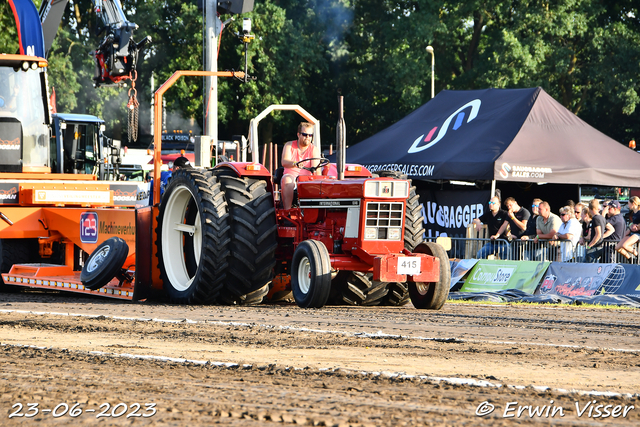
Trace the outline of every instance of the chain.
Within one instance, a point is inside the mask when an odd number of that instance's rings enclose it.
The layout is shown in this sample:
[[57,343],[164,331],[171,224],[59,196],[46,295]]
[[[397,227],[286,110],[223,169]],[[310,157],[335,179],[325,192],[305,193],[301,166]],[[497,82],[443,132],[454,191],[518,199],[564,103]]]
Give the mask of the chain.
[[134,70],[131,77],[131,87],[128,92],[129,100],[127,105],[128,113],[128,137],[129,141],[137,141],[138,135],[138,125],[139,103],[137,99],[137,91],[135,88],[135,81],[137,77],[137,72]]

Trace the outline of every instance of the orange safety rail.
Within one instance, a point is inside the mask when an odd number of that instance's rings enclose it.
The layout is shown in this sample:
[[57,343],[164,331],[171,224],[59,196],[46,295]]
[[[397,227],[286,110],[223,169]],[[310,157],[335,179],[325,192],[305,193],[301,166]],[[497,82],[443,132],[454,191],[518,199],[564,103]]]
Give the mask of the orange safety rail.
[[35,173],[0,173],[0,180],[18,180],[22,181],[26,180],[67,181],[97,181],[97,176],[85,174],[57,174]]
[[44,67],[48,66],[47,60],[43,58],[29,55],[11,54],[5,54],[3,53],[0,57],[0,64],[4,65],[7,64],[17,65],[18,64],[25,61],[38,62],[39,66]]
[[51,172],[51,168],[47,166],[23,166],[23,172],[28,173],[49,173]]
[[60,182],[62,183],[37,182],[30,182],[20,183],[20,205],[49,205],[66,206],[70,205],[83,206],[114,206],[113,194],[110,189],[109,183],[84,183],[80,182],[76,183]]
[[162,117],[162,99],[163,95],[177,80],[183,76],[216,77],[236,77],[242,79],[246,76],[244,72],[214,71],[200,71],[178,70],[162,85],[156,91],[154,95],[154,157],[153,192],[154,200],[150,201],[153,206],[160,202],[161,168],[162,164],[161,153]]
[[128,300],[133,300],[134,292],[133,283],[124,281],[121,287],[118,279],[114,278],[105,286],[97,290],[92,290],[86,289],[80,280],[80,272],[73,272],[71,267],[58,265],[46,264],[30,264],[28,265],[14,265],[8,273],[1,274],[6,285],[12,285],[53,290],[61,290],[96,295]]

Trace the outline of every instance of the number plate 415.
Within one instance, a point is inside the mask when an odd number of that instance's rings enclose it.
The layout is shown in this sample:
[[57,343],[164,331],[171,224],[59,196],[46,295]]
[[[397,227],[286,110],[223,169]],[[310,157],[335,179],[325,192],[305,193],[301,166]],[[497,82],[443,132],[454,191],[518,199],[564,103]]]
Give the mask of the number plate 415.
[[397,270],[397,274],[416,275],[420,274],[421,258],[419,257],[399,257],[398,260]]

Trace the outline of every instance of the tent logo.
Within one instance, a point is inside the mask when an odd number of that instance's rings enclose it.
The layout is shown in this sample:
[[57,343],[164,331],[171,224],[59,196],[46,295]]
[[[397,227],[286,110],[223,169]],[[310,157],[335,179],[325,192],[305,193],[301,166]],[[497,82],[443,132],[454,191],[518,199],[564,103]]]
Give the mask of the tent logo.
[[[432,142],[431,139],[438,128],[438,126],[434,127],[426,136],[423,134],[414,141],[407,153],[416,153],[429,148],[441,140],[446,134],[449,128],[451,121],[455,118],[455,122],[452,128],[456,130],[462,126],[466,113],[462,111],[469,107],[472,107],[467,119],[467,123],[475,119],[478,114],[481,103],[480,99],[476,99],[469,102],[458,109],[447,118],[440,129],[436,138]],[[422,142],[428,142],[428,144],[421,146],[418,145]]]
[[500,176],[504,179],[506,179],[509,177],[509,173],[511,170],[511,168],[509,164],[505,162],[506,163],[503,163],[500,171],[499,172]]

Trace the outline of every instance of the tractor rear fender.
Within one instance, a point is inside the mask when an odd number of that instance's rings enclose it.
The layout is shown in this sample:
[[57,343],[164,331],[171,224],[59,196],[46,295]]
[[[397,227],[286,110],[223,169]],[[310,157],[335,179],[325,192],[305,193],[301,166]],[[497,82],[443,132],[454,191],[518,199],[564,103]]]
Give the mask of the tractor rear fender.
[[264,179],[267,183],[267,191],[273,194],[273,187],[272,176],[268,169],[260,163],[244,162],[224,162],[216,165],[213,171],[217,174],[223,174],[227,175],[230,172],[234,174],[238,177],[247,177],[255,179]]
[[258,178],[262,177],[267,178],[271,178],[271,174],[268,169],[264,166],[258,163],[246,162],[223,162],[215,166],[214,170],[219,170],[225,168],[230,169],[234,171],[238,177],[245,177]]

